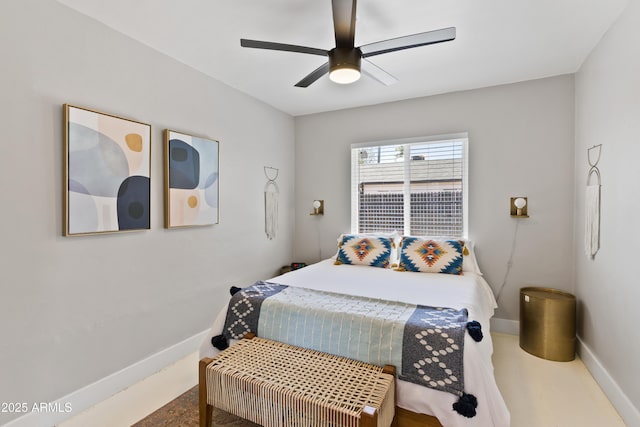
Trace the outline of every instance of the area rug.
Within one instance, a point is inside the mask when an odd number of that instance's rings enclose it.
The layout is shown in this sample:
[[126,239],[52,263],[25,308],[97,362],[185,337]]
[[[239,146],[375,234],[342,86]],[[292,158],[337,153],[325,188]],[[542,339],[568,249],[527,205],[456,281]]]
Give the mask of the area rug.
[[[132,426],[133,427],[199,427],[198,390],[198,386],[191,389]],[[213,413],[213,421],[212,426],[239,427],[260,427],[256,424],[251,422],[214,408]]]

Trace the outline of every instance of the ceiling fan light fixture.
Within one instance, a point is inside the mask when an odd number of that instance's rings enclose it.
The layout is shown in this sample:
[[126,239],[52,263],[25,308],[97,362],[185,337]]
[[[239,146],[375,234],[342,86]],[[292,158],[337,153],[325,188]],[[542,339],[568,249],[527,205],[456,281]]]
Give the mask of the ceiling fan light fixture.
[[330,69],[329,78],[334,82],[340,84],[349,84],[358,80],[361,74],[360,70],[362,53],[358,48],[335,48],[328,52]]

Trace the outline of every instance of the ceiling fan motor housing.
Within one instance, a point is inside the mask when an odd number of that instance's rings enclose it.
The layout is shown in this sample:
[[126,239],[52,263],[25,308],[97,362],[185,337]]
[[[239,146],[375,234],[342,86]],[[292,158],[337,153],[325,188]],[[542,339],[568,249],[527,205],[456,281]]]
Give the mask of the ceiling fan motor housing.
[[362,54],[360,48],[345,48],[337,47],[329,51],[328,56],[329,58],[330,72],[333,72],[337,70],[346,68],[356,70],[359,72],[361,68],[361,62]]

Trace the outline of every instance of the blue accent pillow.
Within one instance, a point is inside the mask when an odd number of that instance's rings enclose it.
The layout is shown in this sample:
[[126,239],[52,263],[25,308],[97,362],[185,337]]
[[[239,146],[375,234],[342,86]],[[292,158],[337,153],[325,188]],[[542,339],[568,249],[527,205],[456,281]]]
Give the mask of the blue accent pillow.
[[343,235],[338,244],[339,249],[334,264],[338,265],[342,264],[359,265],[364,265],[383,268],[390,268],[391,264],[391,254],[393,243],[391,238],[381,236],[359,235]]
[[399,264],[397,271],[407,271],[450,274],[459,275],[463,275],[463,253],[464,241],[456,240],[440,240],[424,239],[416,237],[403,237],[401,245]]

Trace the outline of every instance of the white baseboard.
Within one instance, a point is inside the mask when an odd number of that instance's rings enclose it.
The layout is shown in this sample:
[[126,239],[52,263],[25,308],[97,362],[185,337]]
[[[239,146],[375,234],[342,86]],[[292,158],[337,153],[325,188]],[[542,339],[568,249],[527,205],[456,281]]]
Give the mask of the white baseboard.
[[519,335],[519,326],[520,322],[516,320],[512,320],[496,318],[491,318],[491,331],[494,332],[507,334],[514,335]]
[[620,388],[615,380],[613,379],[588,346],[578,337],[576,344],[577,353],[591,374],[612,404],[616,409],[627,426],[632,427],[640,427],[640,411]]
[[4,427],[23,427],[42,426],[53,427],[59,423],[68,419],[140,381],[180,360],[198,349],[209,330],[206,330],[136,363],[67,395],[53,402],[48,403],[49,408],[72,408],[69,412],[60,411],[50,412],[31,412],[4,425]]

